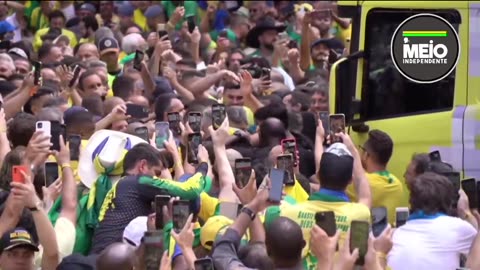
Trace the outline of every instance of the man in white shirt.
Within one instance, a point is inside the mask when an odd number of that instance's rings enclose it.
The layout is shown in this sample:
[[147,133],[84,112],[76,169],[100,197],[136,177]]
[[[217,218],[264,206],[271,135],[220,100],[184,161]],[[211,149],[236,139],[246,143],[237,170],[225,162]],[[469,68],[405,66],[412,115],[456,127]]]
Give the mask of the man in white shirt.
[[[477,232],[475,225],[456,217],[450,216],[453,192],[459,192],[454,189],[453,184],[445,177],[434,173],[428,172],[419,176],[411,183],[410,192],[410,216],[406,224],[396,229],[393,236],[393,248],[389,253],[387,259],[389,267],[395,270],[420,269],[451,270],[459,267],[461,253],[467,256]],[[463,218],[468,218],[471,214],[468,208],[468,199],[463,191],[460,191],[460,198],[458,204],[458,215]]]

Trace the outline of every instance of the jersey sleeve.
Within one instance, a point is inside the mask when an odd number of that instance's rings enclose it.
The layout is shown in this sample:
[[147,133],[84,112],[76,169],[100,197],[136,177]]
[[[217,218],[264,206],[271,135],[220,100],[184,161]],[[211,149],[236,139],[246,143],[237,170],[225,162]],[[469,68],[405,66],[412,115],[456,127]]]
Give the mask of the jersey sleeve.
[[203,192],[205,184],[205,179],[208,169],[208,163],[201,163],[198,167],[196,173],[184,182],[176,182],[172,180],[168,179],[155,179],[151,177],[145,176],[141,176],[139,179],[139,184],[140,194],[145,197],[149,200],[153,200],[156,195],[167,195],[179,197],[182,199],[189,200],[195,199]]

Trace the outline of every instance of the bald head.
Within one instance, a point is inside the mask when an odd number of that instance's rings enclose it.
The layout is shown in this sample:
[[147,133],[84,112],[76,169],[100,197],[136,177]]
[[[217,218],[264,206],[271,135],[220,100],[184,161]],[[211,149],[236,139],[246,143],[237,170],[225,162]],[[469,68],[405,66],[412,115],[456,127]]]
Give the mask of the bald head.
[[109,97],[111,98],[107,98],[104,102],[104,114],[107,115],[118,105],[121,104],[125,104],[125,102],[122,98],[118,97]]
[[84,43],[79,45],[78,49],[75,56],[83,61],[92,61],[99,60],[99,55],[98,50],[96,45],[92,43]]
[[[266,245],[268,254],[272,257],[277,268],[292,267],[300,263],[302,250],[305,246],[306,243],[303,237],[301,227],[294,221],[285,217],[279,217],[269,224],[266,228]],[[285,245],[284,243],[289,243],[289,245]]]
[[118,270],[130,270],[134,268],[135,262],[135,249],[131,246],[127,244],[121,243],[114,243],[101,252],[97,258],[96,263],[97,270],[109,270],[113,269]]
[[239,152],[231,148],[226,150],[227,157],[229,161],[231,167],[234,168],[235,166],[235,160],[243,158],[242,154]]
[[260,142],[263,145],[267,144],[272,145],[276,145],[280,143],[280,140],[285,138],[286,136],[286,130],[284,125],[279,119],[275,118],[267,118],[266,120],[261,123],[259,128]]

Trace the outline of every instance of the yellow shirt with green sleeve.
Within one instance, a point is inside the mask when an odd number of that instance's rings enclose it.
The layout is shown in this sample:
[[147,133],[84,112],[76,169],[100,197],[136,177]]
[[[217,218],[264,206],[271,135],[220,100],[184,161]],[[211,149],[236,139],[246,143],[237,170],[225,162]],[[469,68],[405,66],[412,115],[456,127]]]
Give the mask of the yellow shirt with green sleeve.
[[[398,207],[407,207],[409,206],[406,198],[405,187],[401,181],[388,171],[380,171],[372,173],[366,173],[367,179],[369,183],[372,196],[372,207],[384,207],[387,209],[388,217],[388,222],[392,225],[395,221],[395,209]],[[350,184],[347,188],[347,193],[352,201],[359,201],[353,184]]]
[[[33,46],[35,51],[39,51],[37,50],[42,46],[43,42],[44,41],[40,38],[43,36],[49,31],[49,27],[45,28],[44,28],[37,31],[36,32],[34,36]],[[67,36],[70,41],[70,47],[72,47],[72,48],[76,46],[78,42],[77,41],[76,35],[71,31],[66,29],[61,29],[63,35]]]
[[348,231],[352,220],[371,221],[370,210],[367,206],[362,204],[351,202],[345,192],[323,189],[321,190],[311,195],[308,200],[302,203],[292,204],[283,204],[280,206],[274,206],[267,208],[265,215],[265,224],[269,223],[281,216],[290,218],[300,225],[302,230],[306,245],[302,253],[304,269],[316,269],[317,259],[310,252],[309,242],[311,229],[315,223],[315,213],[322,211],[333,211],[335,215],[337,229],[341,231],[340,242],[343,242]]
[[138,9],[135,9],[133,16],[133,20],[135,24],[139,26],[143,31],[148,31],[147,19],[146,18],[141,10],[137,8]]

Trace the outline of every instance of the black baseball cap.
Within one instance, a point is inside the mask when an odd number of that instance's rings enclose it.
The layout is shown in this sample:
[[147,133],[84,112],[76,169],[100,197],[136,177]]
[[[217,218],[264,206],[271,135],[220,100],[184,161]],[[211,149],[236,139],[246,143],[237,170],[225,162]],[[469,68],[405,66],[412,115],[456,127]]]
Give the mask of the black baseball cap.
[[15,229],[8,231],[4,233],[0,240],[0,252],[11,250],[18,247],[25,247],[29,248],[34,251],[39,251],[38,246],[32,241],[32,236],[26,229],[19,227],[15,228]]

